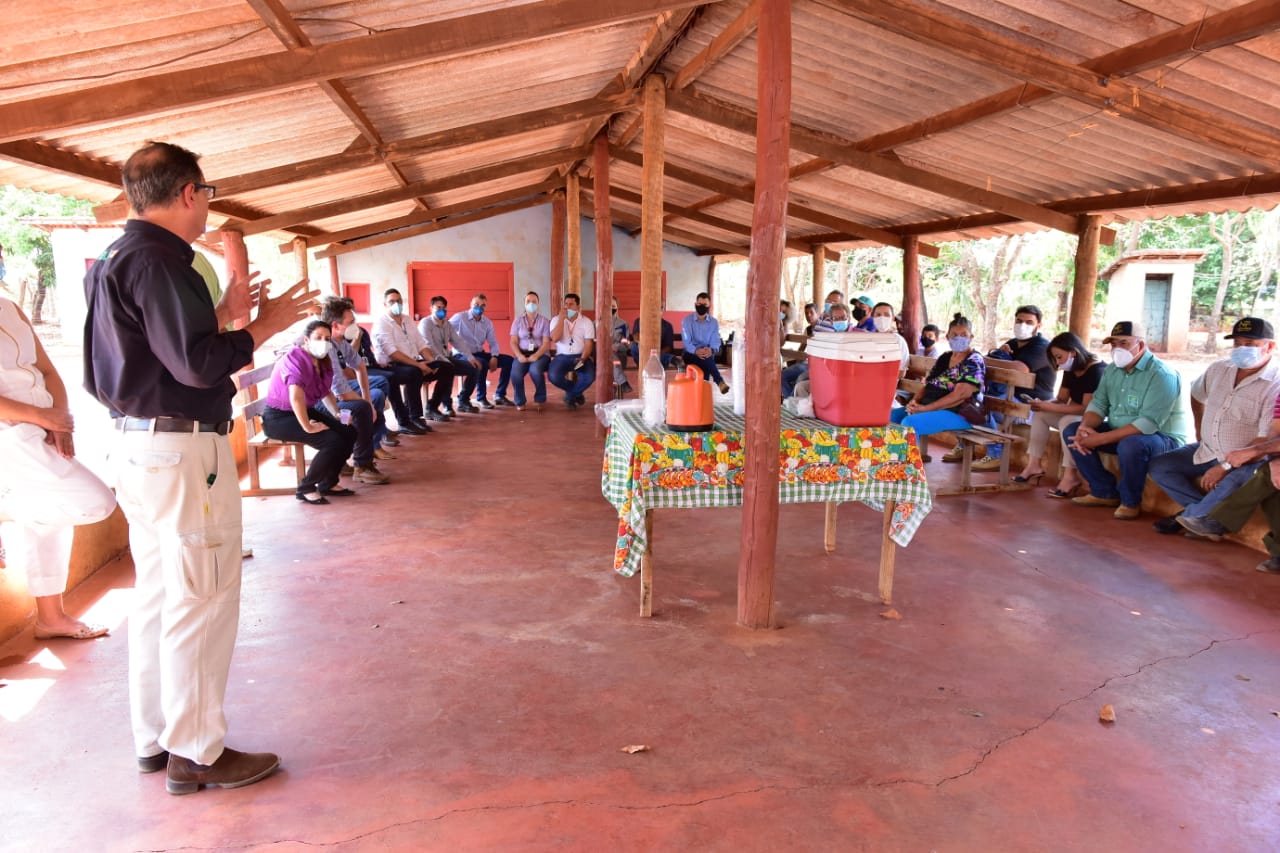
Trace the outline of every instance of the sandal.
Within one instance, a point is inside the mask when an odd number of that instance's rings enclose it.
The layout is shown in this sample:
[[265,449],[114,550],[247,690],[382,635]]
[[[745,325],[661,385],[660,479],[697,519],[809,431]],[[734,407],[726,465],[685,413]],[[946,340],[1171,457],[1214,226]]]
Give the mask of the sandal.
[[327,496],[343,497],[356,495],[357,492],[348,488],[340,486],[336,486],[331,488],[324,490],[323,494]]
[[35,639],[42,640],[61,638],[80,640],[92,639],[106,635],[109,629],[105,626],[81,623],[74,629],[70,631],[56,631],[46,628],[37,622],[34,631]]

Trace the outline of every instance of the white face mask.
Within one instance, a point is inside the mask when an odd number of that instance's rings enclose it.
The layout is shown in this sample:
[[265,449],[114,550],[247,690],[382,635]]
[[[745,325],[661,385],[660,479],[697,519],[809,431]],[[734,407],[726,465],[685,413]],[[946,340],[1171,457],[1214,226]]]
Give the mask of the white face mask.
[[354,343],[360,339],[361,331],[358,325],[354,323],[344,328],[343,336],[349,343]]
[[307,344],[307,348],[310,354],[317,359],[327,358],[330,344],[328,340],[320,339],[308,339]]
[[881,316],[877,316],[872,319],[876,332],[886,332],[893,331],[895,327],[894,319],[891,317]]
[[949,338],[949,346],[953,352],[960,352],[968,349],[970,345],[970,341],[969,337],[962,335],[957,335]]
[[1035,325],[1026,323],[1015,323],[1014,328],[1014,335],[1017,340],[1027,340],[1031,338],[1035,331]]
[[1117,367],[1126,368],[1135,361],[1135,356],[1129,350],[1120,348],[1113,348],[1111,355],[1112,361]]
[[1258,366],[1266,360],[1268,356],[1259,346],[1238,346],[1231,350],[1229,356],[1230,360],[1238,369],[1249,370]]
[[1065,360],[1061,361],[1058,365],[1059,370],[1066,371],[1070,371],[1074,366],[1074,355],[1070,355]]

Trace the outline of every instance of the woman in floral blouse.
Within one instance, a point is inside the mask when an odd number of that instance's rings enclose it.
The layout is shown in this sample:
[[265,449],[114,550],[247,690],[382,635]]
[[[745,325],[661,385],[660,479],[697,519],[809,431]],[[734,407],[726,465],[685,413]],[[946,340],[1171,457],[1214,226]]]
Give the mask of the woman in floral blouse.
[[986,423],[981,403],[985,377],[985,363],[982,356],[972,349],[972,328],[969,320],[957,312],[948,327],[947,336],[951,351],[940,355],[921,388],[907,404],[892,411],[890,422],[913,428],[917,436],[926,436],[945,431],[966,429],[975,424]]

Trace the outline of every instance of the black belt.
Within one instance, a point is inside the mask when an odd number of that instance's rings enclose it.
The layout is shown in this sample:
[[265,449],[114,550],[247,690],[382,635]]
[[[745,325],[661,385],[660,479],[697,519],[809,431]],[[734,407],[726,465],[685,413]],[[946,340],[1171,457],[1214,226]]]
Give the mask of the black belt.
[[115,428],[121,431],[148,431],[174,433],[212,432],[221,435],[228,435],[232,430],[234,422],[230,420],[215,422],[199,422],[191,419],[167,417],[160,417],[152,419],[125,417],[115,418]]

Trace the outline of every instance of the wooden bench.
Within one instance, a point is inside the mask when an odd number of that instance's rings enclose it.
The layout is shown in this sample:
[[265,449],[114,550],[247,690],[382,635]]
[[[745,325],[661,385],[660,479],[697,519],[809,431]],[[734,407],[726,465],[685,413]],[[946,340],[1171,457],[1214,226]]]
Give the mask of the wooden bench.
[[807,360],[805,350],[810,339],[802,333],[788,333],[785,338],[781,351],[781,355],[785,365],[789,365]]
[[[1014,419],[1028,419],[1031,413],[1030,406],[1018,399],[1018,394],[1024,394],[1035,386],[1035,374],[1002,367],[999,360],[987,359],[986,378],[988,382],[1004,383],[1006,393],[1001,397],[989,394],[984,395],[983,408],[989,414],[999,414],[1004,417],[997,430],[983,426],[971,426],[967,429],[953,431],[962,450],[961,486],[957,487],[944,487],[937,490],[937,496],[997,491],[1026,490],[1028,485],[1012,483],[1010,479],[1011,450],[1013,445],[1025,441],[1023,436],[1014,433]],[[972,461],[975,447],[989,448],[1000,445],[1004,450],[1001,455],[998,482],[976,485],[972,484]],[[907,375],[927,375],[937,360],[922,356],[911,356]],[[897,385],[900,391],[913,395],[923,387],[923,380],[902,378]],[[927,438],[920,443],[922,455],[927,449]]]
[[[301,482],[306,473],[305,445],[300,442],[284,441],[270,438],[262,431],[261,418],[263,410],[266,406],[266,384],[270,380],[274,367],[273,362],[238,373],[234,378],[237,390],[234,402],[234,416],[238,427],[243,429],[246,441],[246,454],[250,488],[241,490],[244,496],[270,496],[295,494],[296,484]],[[295,486],[290,488],[262,488],[259,468],[262,451],[285,448],[291,452],[296,470]]]

